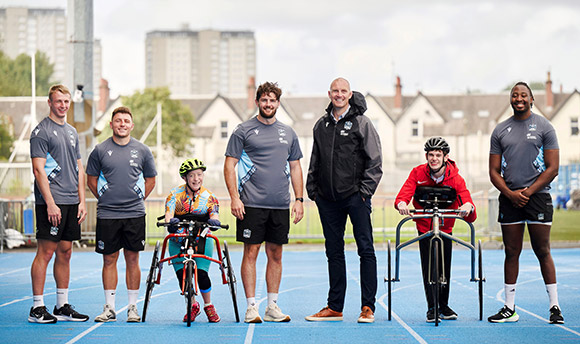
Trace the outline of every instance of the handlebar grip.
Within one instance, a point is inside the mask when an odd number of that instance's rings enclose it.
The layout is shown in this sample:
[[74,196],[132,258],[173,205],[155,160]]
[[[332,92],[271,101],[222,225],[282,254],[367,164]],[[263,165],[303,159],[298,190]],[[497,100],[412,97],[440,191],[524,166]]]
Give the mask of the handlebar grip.
[[156,225],[158,227],[169,226],[170,224],[171,223],[161,222],[157,222]]
[[227,229],[229,229],[229,225],[227,224],[222,224],[219,226],[223,229],[229,230]]

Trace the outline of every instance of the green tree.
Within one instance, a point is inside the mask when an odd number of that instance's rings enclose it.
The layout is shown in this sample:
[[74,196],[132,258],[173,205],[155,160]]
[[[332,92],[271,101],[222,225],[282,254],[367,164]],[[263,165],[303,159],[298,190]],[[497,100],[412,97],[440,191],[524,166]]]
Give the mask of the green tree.
[[[3,75],[0,79],[0,96],[31,96],[31,57],[23,53],[12,60],[0,50],[0,75]],[[50,87],[53,83],[50,79],[54,71],[54,65],[50,63],[49,59],[45,53],[38,51],[35,56],[36,88],[36,93],[40,95],[45,95]]]
[[7,160],[10,156],[13,146],[14,138],[11,134],[8,129],[9,128],[9,124],[6,117],[0,114],[0,160]]
[[[143,91],[137,91],[131,96],[126,96],[122,97],[122,103],[132,111],[135,127],[131,135],[139,139],[143,134],[157,113],[157,103],[161,101],[162,107],[162,140],[164,147],[170,147],[177,155],[185,155],[191,152],[192,124],[196,121],[189,108],[185,106],[179,101],[170,99],[170,92],[168,88],[164,87],[162,88],[148,88]],[[156,143],[155,128],[144,143],[153,147]],[[99,136],[99,141],[111,135],[110,127]]]

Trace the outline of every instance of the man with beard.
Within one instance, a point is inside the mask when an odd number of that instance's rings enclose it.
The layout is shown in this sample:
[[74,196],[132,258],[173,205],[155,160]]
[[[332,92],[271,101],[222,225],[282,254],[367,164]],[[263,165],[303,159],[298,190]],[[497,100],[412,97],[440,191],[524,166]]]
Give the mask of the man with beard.
[[549,298],[550,306],[550,323],[563,324],[564,320],[559,307],[558,300],[555,266],[550,251],[550,232],[553,214],[552,200],[549,192],[551,181],[558,175],[559,163],[559,148],[555,130],[547,119],[532,112],[534,98],[531,90],[525,82],[517,82],[510,92],[510,101],[514,115],[495,127],[491,137],[489,164],[490,181],[500,192],[498,221],[501,225],[503,242],[505,249],[504,276],[505,305],[498,313],[489,317],[488,321],[498,323],[518,321],[519,317],[515,309],[515,299],[516,283],[519,270],[519,258],[522,248],[526,222],[532,247],[537,258]]
[[[256,279],[256,261],[262,242],[266,242],[265,247],[267,258],[266,278],[268,302],[263,320],[277,322],[287,322],[291,320],[290,316],[283,314],[277,304],[278,293],[281,280],[283,244],[288,243],[290,220],[290,201],[289,185],[291,181],[295,197],[292,213],[294,225],[303,218],[303,180],[300,162],[302,155],[297,135],[292,128],[276,120],[276,112],[280,104],[281,89],[274,83],[266,82],[258,87],[255,101],[260,113],[237,126],[230,137],[225,154],[224,173],[226,183],[231,200],[231,211],[237,220],[237,240],[244,243],[241,274],[247,300],[246,323],[262,323],[255,297]],[[237,181],[235,169],[238,165]]]
[[144,250],[146,221],[144,200],[154,188],[156,172],[154,158],[148,147],[130,136],[134,126],[131,110],[125,107],[119,107],[113,110],[110,126],[113,132],[113,136],[97,145],[90,155],[87,164],[87,180],[89,189],[97,199],[96,252],[103,255],[103,264],[102,277],[105,296],[105,304],[103,313],[95,318],[95,322],[105,322],[116,321],[115,297],[118,278],[117,273],[117,263],[120,249],[123,248],[126,265],[126,282],[128,293],[128,301],[127,322],[141,322],[136,305],[140,283],[139,251]]

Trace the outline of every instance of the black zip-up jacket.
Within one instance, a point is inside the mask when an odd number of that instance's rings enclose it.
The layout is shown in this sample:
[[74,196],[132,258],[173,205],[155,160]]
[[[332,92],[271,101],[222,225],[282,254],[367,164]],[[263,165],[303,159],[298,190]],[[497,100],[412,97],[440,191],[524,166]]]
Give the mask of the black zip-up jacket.
[[315,124],[313,130],[314,141],[306,187],[309,199],[315,200],[318,196],[333,201],[342,200],[357,192],[366,199],[372,197],[382,176],[382,158],[380,138],[370,119],[363,115],[367,108],[365,98],[361,93],[353,91],[351,99],[349,100],[350,108],[345,116],[336,123],[331,117],[333,108],[332,101],[327,108],[325,114]]

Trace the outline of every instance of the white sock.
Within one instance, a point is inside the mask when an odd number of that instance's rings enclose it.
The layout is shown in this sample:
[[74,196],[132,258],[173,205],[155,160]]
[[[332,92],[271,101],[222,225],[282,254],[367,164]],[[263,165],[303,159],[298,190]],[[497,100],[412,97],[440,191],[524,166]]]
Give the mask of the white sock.
[[546,290],[548,294],[549,298],[550,306],[551,309],[554,305],[559,307],[558,298],[557,285],[558,284],[555,283],[551,284],[546,284]]
[[61,289],[57,288],[57,294],[56,292],[57,297],[56,308],[59,309],[63,306],[63,305],[68,303],[68,288],[66,289]]
[[138,288],[137,290],[128,290],[128,302],[131,306],[131,304],[136,305],[137,300],[138,298],[139,292]]
[[114,290],[104,290],[105,298],[105,302],[112,307],[113,310],[115,310],[116,292],[116,290],[112,289]]
[[277,303],[278,295],[278,293],[267,293],[268,305],[275,304]]
[[46,305],[44,303],[43,295],[33,295],[33,306],[34,308],[42,306]]
[[515,302],[516,284],[504,284],[505,301],[505,305],[512,310],[515,310]]
[[253,306],[257,305],[256,304],[256,302],[255,297],[250,297],[248,298],[247,299],[247,303],[248,307]]

